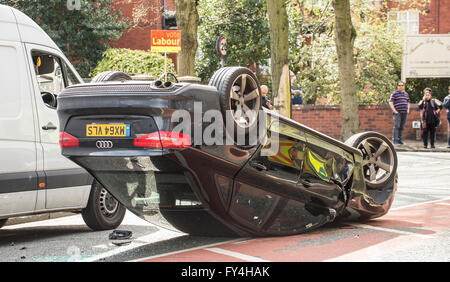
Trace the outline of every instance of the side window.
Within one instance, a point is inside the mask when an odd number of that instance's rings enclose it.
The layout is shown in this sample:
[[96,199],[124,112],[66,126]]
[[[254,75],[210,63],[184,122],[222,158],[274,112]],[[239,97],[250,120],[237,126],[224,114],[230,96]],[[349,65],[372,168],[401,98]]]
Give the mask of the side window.
[[32,53],[33,63],[40,93],[44,103],[51,108],[57,108],[57,97],[65,87],[79,83],[78,79],[66,64],[57,56],[40,51],[33,51]]
[[66,76],[67,82],[67,86],[71,86],[77,84],[81,83],[80,82],[77,77],[67,65],[63,62],[62,63],[64,69],[64,73]]

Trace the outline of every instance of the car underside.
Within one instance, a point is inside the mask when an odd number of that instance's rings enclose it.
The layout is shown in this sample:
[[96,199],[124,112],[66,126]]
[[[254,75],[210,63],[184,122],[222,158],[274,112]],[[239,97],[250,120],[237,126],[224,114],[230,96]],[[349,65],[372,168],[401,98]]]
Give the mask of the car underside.
[[237,67],[227,67],[217,71],[208,85],[184,83],[141,82],[133,81],[107,82],[103,81],[69,87],[58,97],[58,113],[61,127],[60,138],[62,154],[86,169],[120,202],[134,213],[148,221],[164,227],[172,227],[192,235],[215,236],[267,236],[296,234],[314,229],[338,218],[344,220],[359,220],[379,217],[388,212],[395,193],[397,178],[397,157],[393,146],[385,136],[375,132],[366,132],[355,135],[344,143],[261,107],[259,82],[249,69]]

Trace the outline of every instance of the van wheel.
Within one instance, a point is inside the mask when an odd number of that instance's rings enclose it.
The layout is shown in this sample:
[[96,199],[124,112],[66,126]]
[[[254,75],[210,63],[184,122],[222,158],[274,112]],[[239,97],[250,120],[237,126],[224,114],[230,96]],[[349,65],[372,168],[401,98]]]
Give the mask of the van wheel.
[[2,228],[6,223],[8,219],[0,219],[0,228]]
[[124,217],[126,210],[126,208],[120,203],[101,185],[95,181],[92,186],[87,206],[86,208],[82,210],[82,216],[87,226],[94,230],[105,230],[114,229],[120,225]]
[[127,74],[121,71],[106,71],[98,74],[93,78],[91,82],[96,82],[115,81],[123,81],[132,80],[132,78]]

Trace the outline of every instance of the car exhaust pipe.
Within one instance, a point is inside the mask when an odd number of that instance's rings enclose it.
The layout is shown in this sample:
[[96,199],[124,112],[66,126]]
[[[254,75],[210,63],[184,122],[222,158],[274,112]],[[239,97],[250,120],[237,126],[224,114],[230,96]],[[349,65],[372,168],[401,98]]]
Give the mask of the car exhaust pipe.
[[161,80],[158,80],[154,82],[154,86],[158,88],[164,88],[163,83]]
[[173,82],[167,81],[163,83],[163,87],[166,88],[168,88],[172,86],[173,84],[171,83]]

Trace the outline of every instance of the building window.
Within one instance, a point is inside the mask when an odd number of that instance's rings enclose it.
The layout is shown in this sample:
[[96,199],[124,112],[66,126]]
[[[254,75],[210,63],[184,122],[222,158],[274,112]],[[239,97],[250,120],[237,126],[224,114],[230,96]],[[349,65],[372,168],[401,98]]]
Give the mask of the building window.
[[392,11],[388,13],[388,24],[389,30],[396,26],[402,31],[404,35],[419,34],[419,12],[415,11]]

